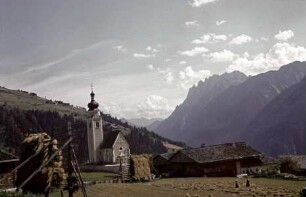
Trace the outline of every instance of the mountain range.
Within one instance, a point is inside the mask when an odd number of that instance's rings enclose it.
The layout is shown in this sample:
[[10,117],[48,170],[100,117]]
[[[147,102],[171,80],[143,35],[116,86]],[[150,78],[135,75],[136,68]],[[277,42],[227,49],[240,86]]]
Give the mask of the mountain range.
[[145,127],[149,130],[153,130],[158,127],[160,123],[161,123],[163,119],[159,118],[150,118],[152,119],[141,117],[143,118],[137,118],[127,119],[123,119],[125,118],[119,119],[123,122],[126,122],[130,124],[128,125],[132,125],[140,127]]
[[[305,120],[305,107],[306,103],[305,96],[305,85],[302,80],[306,73],[306,62],[294,62],[283,66],[278,71],[271,71],[254,76],[247,76],[237,71],[220,75],[215,75],[203,81],[201,81],[190,89],[187,97],[181,105],[177,106],[173,113],[156,128],[155,132],[170,139],[184,141],[188,144],[195,147],[206,144],[216,144],[244,140],[266,153],[273,155],[288,153],[305,153]],[[272,116],[278,109],[280,114],[277,116]]]

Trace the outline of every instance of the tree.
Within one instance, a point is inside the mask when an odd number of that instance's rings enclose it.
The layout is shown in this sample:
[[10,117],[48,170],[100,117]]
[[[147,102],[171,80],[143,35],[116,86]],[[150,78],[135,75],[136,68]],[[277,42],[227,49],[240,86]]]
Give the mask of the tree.
[[297,161],[292,160],[290,157],[284,157],[280,159],[280,171],[283,173],[288,173],[295,174],[299,171],[300,167],[297,162]]

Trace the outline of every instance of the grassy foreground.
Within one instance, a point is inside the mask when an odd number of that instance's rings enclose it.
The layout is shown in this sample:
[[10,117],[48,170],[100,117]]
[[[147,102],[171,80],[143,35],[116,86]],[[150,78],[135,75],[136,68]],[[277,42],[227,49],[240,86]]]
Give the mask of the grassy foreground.
[[[298,196],[301,189],[306,186],[306,182],[302,181],[280,180],[276,179],[256,178],[250,179],[251,183],[251,187],[247,188],[245,185],[246,179],[239,179],[240,188],[235,188],[235,182],[236,178],[170,178],[168,179],[158,179],[148,183],[136,183],[132,184],[128,183],[123,184],[115,183],[105,183],[89,186],[88,185],[87,191],[90,197],[124,197],[142,197],[146,196],[151,197],[170,197],[174,196],[179,197],[179,196],[184,197],[188,194],[191,196],[215,196],[213,197],[222,196],[228,197],[231,196],[276,196]],[[81,192],[78,192],[76,196],[82,197]]]

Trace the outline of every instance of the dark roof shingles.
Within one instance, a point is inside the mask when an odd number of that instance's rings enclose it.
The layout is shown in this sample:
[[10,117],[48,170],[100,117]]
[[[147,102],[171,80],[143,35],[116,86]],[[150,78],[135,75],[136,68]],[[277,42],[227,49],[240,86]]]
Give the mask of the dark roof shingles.
[[249,146],[247,144],[242,142],[237,142],[239,143],[231,143],[216,145],[199,148],[192,149],[188,149],[180,150],[181,152],[189,157],[199,163],[207,163],[211,162],[228,160],[245,158],[248,157],[258,157],[262,156],[262,153],[261,153]]
[[105,132],[104,131],[103,142],[101,146],[101,148],[112,148],[114,143],[115,143],[115,141],[120,132],[121,131],[116,131],[117,130],[113,131],[109,131]]

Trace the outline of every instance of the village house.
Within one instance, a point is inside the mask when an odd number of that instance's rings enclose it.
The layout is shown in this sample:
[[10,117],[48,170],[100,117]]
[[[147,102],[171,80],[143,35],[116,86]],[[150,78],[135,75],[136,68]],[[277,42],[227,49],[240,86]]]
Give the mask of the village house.
[[236,143],[229,143],[198,148],[186,149],[179,150],[175,153],[166,153],[158,155],[153,158],[153,164],[155,168],[158,173],[170,176],[180,176],[178,177],[187,176],[235,176],[242,173],[242,169],[247,168],[254,166],[258,166],[262,165],[262,160],[263,154],[243,142]]
[[243,174],[256,174],[269,173],[270,170],[271,172],[271,169],[276,169],[276,167],[279,163],[278,160],[272,157],[265,155],[263,155],[261,159],[261,161],[262,161],[260,165],[250,166],[246,166],[241,168],[242,175]]
[[163,142],[164,147],[166,148],[168,153],[174,153],[178,151],[179,150],[183,149],[183,148],[174,144],[169,143],[167,142]]
[[103,126],[102,117],[98,108],[99,106],[98,102],[96,102],[94,98],[96,94],[92,91],[90,95],[92,100],[88,104],[88,108],[87,131],[88,147],[89,163],[97,164],[101,164],[118,163],[119,159],[126,158],[130,157],[130,150],[129,145],[127,141],[123,135],[120,130],[114,130],[104,131]]

